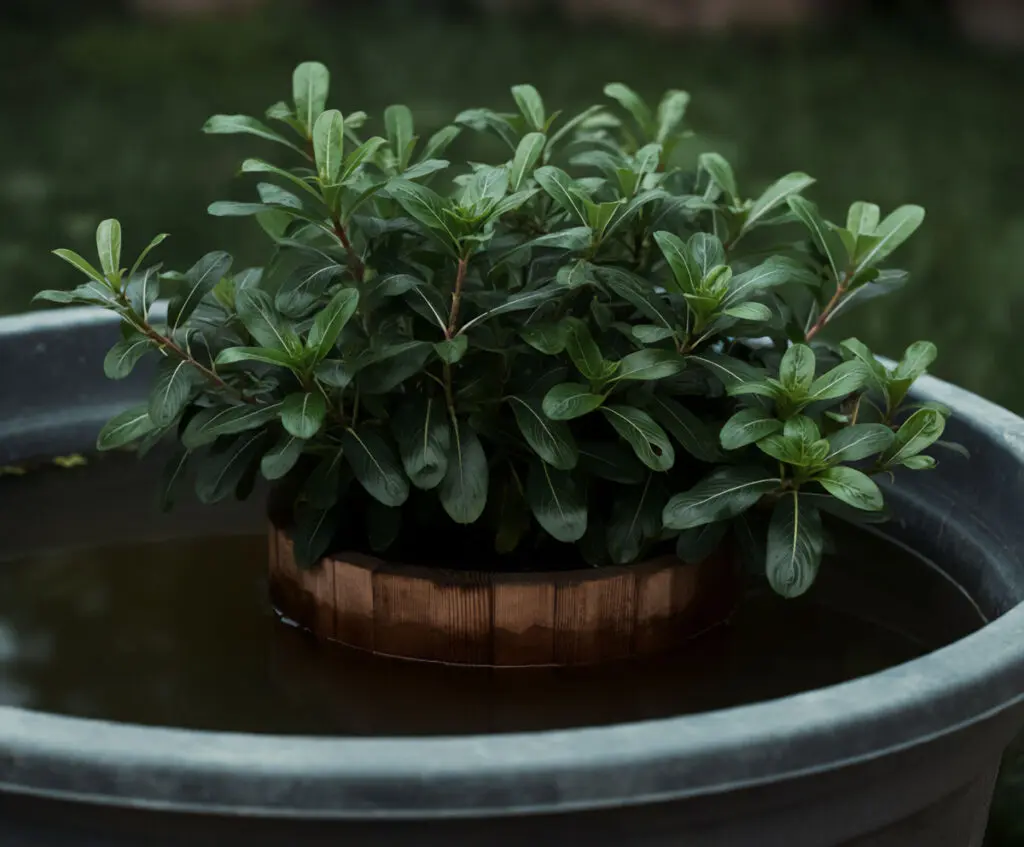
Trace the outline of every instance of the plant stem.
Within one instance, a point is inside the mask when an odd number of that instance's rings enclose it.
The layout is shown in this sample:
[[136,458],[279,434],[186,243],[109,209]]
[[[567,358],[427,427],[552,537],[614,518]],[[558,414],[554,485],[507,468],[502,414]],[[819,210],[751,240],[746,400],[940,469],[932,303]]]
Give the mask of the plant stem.
[[365,275],[365,266],[352,244],[345,228],[341,221],[339,216],[335,216],[332,221],[334,233],[345,249],[348,255],[350,266],[358,282],[363,282]]
[[850,279],[848,270],[838,282],[836,291],[830,300],[823,309],[815,322],[805,334],[805,340],[810,341],[825,326],[838,305],[841,298],[846,292]]
[[458,320],[463,287],[468,266],[468,257],[461,257],[458,262],[457,274],[453,291],[449,322],[445,332],[446,339],[450,340],[453,336],[458,326]]
[[253,404],[258,402],[252,398],[247,396],[241,391],[223,380],[215,371],[199,362],[187,351],[170,338],[161,334],[146,321],[135,313],[123,292],[118,292],[118,297],[131,316],[130,324],[160,347],[168,349],[202,374],[219,388],[226,391],[237,394],[243,401]]

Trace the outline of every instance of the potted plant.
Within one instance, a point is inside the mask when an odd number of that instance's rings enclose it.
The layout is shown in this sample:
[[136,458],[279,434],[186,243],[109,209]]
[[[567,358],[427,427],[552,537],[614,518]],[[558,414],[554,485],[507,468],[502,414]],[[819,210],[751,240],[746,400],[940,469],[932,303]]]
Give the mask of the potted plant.
[[[0,319],[0,458],[5,463],[86,449],[111,409],[148,399],[112,420],[99,435],[99,448],[137,445],[141,452],[167,437],[178,450],[168,468],[168,502],[189,467],[203,501],[248,494],[260,473],[276,486],[271,502],[272,583],[281,609],[324,636],[416,657],[483,663],[592,661],[661,648],[721,619],[737,599],[732,567],[743,562],[787,597],[809,591],[826,544],[827,515],[844,519],[894,517],[886,531],[928,561],[986,624],[948,647],[843,684],[715,712],[599,727],[433,738],[299,738],[141,726],[0,707],[0,820],[7,838],[22,843],[664,844],[681,840],[696,847],[973,847],[981,842],[999,761],[1024,714],[1024,421],[973,395],[924,375],[936,352],[926,341],[913,345],[898,363],[879,363],[857,340],[833,346],[820,336],[834,316],[903,283],[905,274],[877,267],[919,226],[923,212],[905,206],[883,219],[874,205],[854,203],[844,227],[825,222],[801,193],[812,182],[793,173],[746,201],[728,164],[707,153],[687,168],[686,94],[670,91],[656,110],[620,84],[606,88],[615,108],[594,107],[567,121],[546,111],[536,91],[513,90],[519,112],[467,111],[420,146],[407,108],[385,112],[385,137],[359,137],[363,116],[326,111],[326,69],[310,62],[296,70],[292,104],[275,104],[267,118],[286,125],[280,132],[246,116],[215,116],[208,132],[245,132],[293,148],[300,170],[249,159],[260,203],[215,203],[212,212],[254,216],[272,240],[264,269],[232,269],[225,253],[210,253],[183,275],[146,266],[159,237],[125,270],[119,224],[105,220],[98,229],[99,266],[61,250],[89,279],[72,291],[41,296],[62,303],[102,307]],[[441,155],[468,127],[509,148],[497,167],[470,163],[449,182]],[[88,363],[120,325],[123,337],[106,356],[108,377],[124,377],[147,352],[157,365],[117,381],[100,380]],[[948,430],[971,452],[930,472],[927,451]],[[784,248],[771,248],[780,225],[797,240]]]
[[[784,597],[800,596],[813,584],[823,550],[822,511],[853,520],[873,519],[884,510],[876,475],[931,468],[948,409],[908,401],[908,391],[937,355],[933,343],[917,342],[894,367],[883,365],[855,338],[834,346],[818,334],[837,313],[903,285],[906,273],[881,267],[924,220],[921,207],[903,206],[883,218],[875,204],[856,202],[843,226],[828,222],[802,193],[814,180],[791,172],[749,200],[723,157],[707,152],[687,168],[686,93],[670,90],[655,111],[621,83],[605,88],[616,108],[593,107],[568,120],[549,112],[531,85],[512,89],[518,113],[471,109],[421,144],[406,106],[386,109],[384,137],[363,134],[366,115],[327,109],[329,71],[307,62],[295,69],[293,102],[269,108],[280,132],[247,115],[214,115],[206,133],[247,133],[285,148],[294,169],[247,158],[240,171],[258,178],[259,202],[214,202],[212,215],[255,217],[272,244],[266,267],[234,269],[227,253],[211,252],[182,274],[147,263],[158,235],[126,269],[118,221],[105,219],[97,229],[98,268],[69,250],[55,251],[89,279],[73,291],[42,291],[44,300],[101,305],[119,315],[124,333],[103,362],[107,377],[121,379],[147,354],[160,359],[148,401],[113,418],[98,436],[99,450],[175,440],[165,485],[168,503],[192,466],[202,502],[250,494],[258,474],[278,484],[272,537],[272,590],[282,611],[325,636],[384,653],[479,664],[554,664],[587,662],[664,648],[725,616],[734,602],[733,561],[752,565]],[[507,161],[454,166],[442,156],[464,128],[495,135]],[[762,232],[782,227],[795,240],[766,250]],[[152,308],[160,296],[171,298],[165,321]]]

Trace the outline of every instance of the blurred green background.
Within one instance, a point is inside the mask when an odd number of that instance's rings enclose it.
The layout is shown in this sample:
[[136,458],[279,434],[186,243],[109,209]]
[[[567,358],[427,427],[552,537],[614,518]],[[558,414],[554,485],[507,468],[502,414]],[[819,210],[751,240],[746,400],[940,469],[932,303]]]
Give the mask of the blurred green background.
[[[299,60],[320,59],[333,70],[332,106],[378,115],[388,103],[407,102],[425,135],[470,106],[511,107],[508,86],[533,81],[552,108],[576,109],[600,100],[603,83],[620,79],[653,98],[669,87],[686,88],[694,97],[689,119],[704,141],[730,158],[749,197],[785,171],[803,170],[820,179],[810,195],[837,219],[853,200],[872,200],[887,210],[906,202],[921,203],[929,213],[923,229],[894,259],[915,274],[907,292],[837,321],[833,336],[858,335],[879,351],[892,356],[923,336],[940,344],[936,373],[1024,414],[1024,347],[1014,332],[1024,304],[1024,2],[1001,0],[873,2],[866,0],[631,0],[446,0],[262,4],[254,0],[59,0],[7,0],[0,12],[0,118],[0,314],[24,311],[37,289],[71,284],[74,273],[47,252],[62,245],[93,255],[92,232],[102,217],[121,218],[128,252],[141,248],[156,231],[173,233],[161,252],[170,267],[184,268],[209,249],[226,248],[247,264],[261,261],[267,245],[252,221],[207,217],[204,209],[213,200],[248,198],[254,187],[234,175],[244,154],[279,156],[278,150],[255,139],[203,136],[200,126],[212,112],[261,113],[270,102],[290,96],[290,70]],[[1024,764],[1005,778],[989,839],[994,847],[1024,845]],[[453,155],[490,155],[466,142]]]

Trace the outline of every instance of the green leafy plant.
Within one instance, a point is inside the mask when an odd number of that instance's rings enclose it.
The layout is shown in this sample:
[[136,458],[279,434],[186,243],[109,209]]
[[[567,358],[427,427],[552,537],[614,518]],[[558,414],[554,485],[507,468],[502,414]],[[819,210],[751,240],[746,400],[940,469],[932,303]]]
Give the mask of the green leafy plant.
[[[803,173],[789,173],[751,199],[742,192],[729,164],[715,153],[687,159],[686,92],[670,90],[655,109],[621,83],[604,89],[610,102],[569,117],[550,111],[533,86],[515,86],[508,111],[471,109],[424,142],[404,105],[386,109],[380,135],[366,135],[367,115],[328,109],[329,74],[312,61],[294,70],[292,100],[269,107],[265,121],[242,115],[214,115],[206,133],[246,133],[281,149],[293,167],[247,158],[240,172],[257,180],[258,202],[214,202],[210,214],[254,217],[270,241],[266,266],[235,270],[227,253],[211,252],[182,274],[146,264],[161,235],[125,270],[119,222],[107,219],[96,231],[100,268],[68,250],[55,251],[88,277],[76,290],[41,292],[42,300],[103,306],[122,317],[123,336],[103,363],[109,378],[124,378],[146,354],[158,359],[149,402],[115,417],[99,435],[99,449],[176,441],[166,480],[167,502],[194,465],[196,491],[203,502],[249,494],[259,473],[290,491],[297,553],[303,564],[314,565],[345,522],[374,551],[430,549],[432,535],[463,539],[467,559],[482,553],[521,567],[566,557],[566,544],[594,565],[630,563],[671,544],[685,561],[700,560],[721,543],[732,543],[759,562],[776,592],[795,597],[812,585],[825,546],[820,512],[867,520],[884,511],[877,475],[931,468],[948,411],[907,401],[909,388],[936,357],[934,345],[920,341],[895,365],[882,364],[856,338],[834,345],[818,335],[837,314],[905,284],[906,274],[879,266],[923,222],[923,209],[907,205],[882,218],[876,205],[851,205],[845,227],[827,221],[801,193],[814,182]],[[504,162],[453,164],[442,156],[465,130],[490,134],[507,148]],[[795,239],[766,249],[778,231]]]

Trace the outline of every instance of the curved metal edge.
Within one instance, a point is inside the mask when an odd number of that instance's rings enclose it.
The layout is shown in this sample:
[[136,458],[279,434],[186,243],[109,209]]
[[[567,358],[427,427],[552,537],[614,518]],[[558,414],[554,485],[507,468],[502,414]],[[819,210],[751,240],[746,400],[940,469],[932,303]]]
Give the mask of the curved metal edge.
[[[466,817],[630,805],[721,792],[743,786],[775,782],[886,755],[994,718],[1024,703],[1024,606],[1018,606],[971,636],[914,661],[848,683],[759,704],[677,718],[599,728],[460,738],[396,739],[347,739],[248,735],[141,727],[38,713],[9,707],[0,708],[0,784],[5,790],[105,804],[220,813],[339,819]],[[1007,461],[1024,480],[1024,420],[968,392],[926,377],[918,394],[950,405],[961,423],[1006,453]],[[76,323],[43,315],[0,320],[0,339],[12,328],[25,330],[68,329]]]

